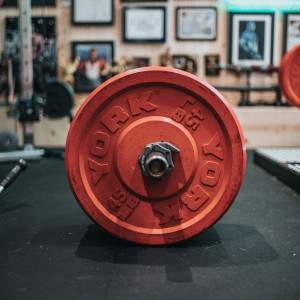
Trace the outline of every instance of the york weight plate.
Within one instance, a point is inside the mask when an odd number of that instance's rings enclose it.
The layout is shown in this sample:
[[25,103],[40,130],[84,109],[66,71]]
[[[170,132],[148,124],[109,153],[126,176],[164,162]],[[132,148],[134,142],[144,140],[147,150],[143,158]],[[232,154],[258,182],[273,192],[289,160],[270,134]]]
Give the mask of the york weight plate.
[[66,144],[66,170],[72,191],[82,209],[98,224],[118,237],[137,243],[158,245],[175,243],[189,238],[204,231],[220,219],[232,204],[240,188],[244,176],[246,157],[244,140],[241,128],[233,111],[222,95],[207,83],[195,76],[183,71],[161,67],[150,67],[128,71],[112,78],[94,90],[79,109],[71,125]]
[[281,64],[279,73],[280,85],[281,89],[287,98],[288,102],[292,105],[300,107],[300,44],[293,48],[287,53],[285,55]]

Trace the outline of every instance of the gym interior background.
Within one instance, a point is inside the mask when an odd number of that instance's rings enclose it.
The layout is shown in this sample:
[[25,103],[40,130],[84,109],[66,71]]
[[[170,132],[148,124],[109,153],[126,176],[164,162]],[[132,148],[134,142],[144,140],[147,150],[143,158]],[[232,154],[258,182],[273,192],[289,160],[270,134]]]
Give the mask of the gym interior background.
[[[46,149],[46,156],[38,162],[28,162],[29,167],[11,186],[0,195],[0,220],[1,226],[0,299],[153,299],[182,299],[186,296],[195,299],[300,299],[299,225],[300,103],[298,94],[298,105],[291,104],[279,84],[279,69],[285,54],[300,43],[300,2],[295,0],[256,0],[248,1],[226,0],[167,0],[163,1],[121,0],[32,0],[33,51],[44,50],[36,56],[33,52],[34,91],[38,97],[46,98],[46,85],[56,81],[70,83],[74,103],[69,114],[53,118],[45,116],[34,124],[34,147]],[[86,62],[92,54],[92,49],[96,49],[101,73],[95,85],[123,71],[142,66],[168,66],[191,72],[216,88],[230,104],[240,123],[244,135],[247,152],[247,165],[243,185],[233,205],[221,221],[202,234],[178,245],[156,247],[138,246],[117,239],[93,223],[79,207],[69,187],[65,173],[63,154],[72,117],[94,89],[85,79]],[[12,130],[18,135],[18,148],[23,148],[23,129],[13,108],[19,96],[20,51],[17,20],[19,13],[16,0],[0,1],[0,47],[1,55],[0,130]],[[0,181],[12,170],[13,163],[0,163]],[[287,154],[272,152],[275,148],[288,149],[293,161],[281,157]],[[252,53],[241,41],[248,38],[254,42]],[[97,8],[103,13],[94,13]]]
[[[145,57],[150,59],[150,65],[156,66],[161,64],[161,57],[169,47],[172,55],[187,55],[196,56],[198,66],[196,74],[211,84],[217,86],[245,86],[247,82],[246,74],[226,70],[222,70],[218,76],[206,76],[204,56],[210,54],[217,54],[221,63],[227,64],[229,43],[228,28],[228,11],[241,11],[274,12],[273,66],[279,66],[283,56],[284,16],[284,11],[299,11],[296,1],[289,1],[285,3],[277,1],[271,9],[267,1],[255,1],[255,8],[247,1],[243,1],[239,5],[238,1],[178,1],[156,2],[155,5],[166,7],[166,41],[162,43],[123,43],[123,36],[122,10],[124,6],[153,6],[154,4],[146,1],[131,2],[114,1],[114,9],[113,24],[104,26],[98,25],[81,26],[72,24],[72,9],[69,1],[56,0],[56,7],[49,6],[32,8],[32,16],[39,17],[55,17],[55,37],[57,44],[57,75],[59,80],[63,79],[63,65],[72,61],[72,41],[114,41],[114,57],[119,58],[123,56]],[[299,110],[294,107],[275,107],[271,106],[237,107],[241,98],[241,92],[220,91],[234,108],[243,129],[247,148],[251,148],[263,146],[300,146],[299,131]],[[176,8],[187,6],[208,6],[217,8],[216,27],[216,38],[212,40],[181,41],[176,39]],[[53,121],[46,118],[35,124],[35,144],[39,146],[64,147],[69,125],[68,118]],[[251,85],[257,87],[266,87],[278,84],[278,74],[274,72],[258,72],[251,73],[250,78]],[[7,17],[18,17],[18,8],[10,7],[1,7],[0,15],[1,33],[1,47],[3,52],[5,45],[5,21]],[[250,101],[256,103],[260,101],[269,102],[275,102],[276,96],[274,92],[258,92],[252,91],[250,95]],[[15,129],[14,120],[6,118],[5,108],[1,108],[0,128]],[[90,93],[75,93],[75,112]],[[21,128],[17,127],[21,144],[22,140]]]

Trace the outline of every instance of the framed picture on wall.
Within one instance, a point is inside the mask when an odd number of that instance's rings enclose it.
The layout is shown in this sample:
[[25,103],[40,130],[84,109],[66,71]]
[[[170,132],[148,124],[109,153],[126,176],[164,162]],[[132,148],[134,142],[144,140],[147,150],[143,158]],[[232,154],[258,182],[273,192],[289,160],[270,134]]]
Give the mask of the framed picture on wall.
[[296,45],[300,44],[300,12],[288,12],[284,13],[284,20],[283,41],[283,55],[288,51],[292,49]]
[[[55,6],[56,4],[56,0],[32,0],[31,2],[32,6]],[[16,7],[18,4],[18,0],[4,0],[3,2],[2,0],[2,6],[0,7]]]
[[228,62],[230,64],[248,67],[253,65],[258,66],[267,66],[273,64],[273,46],[274,24],[274,13],[240,12],[231,12],[229,15],[229,21]]
[[169,0],[121,0],[121,2],[127,2],[125,3],[132,2],[166,2]]
[[72,21],[74,25],[112,25],[114,16],[114,0],[72,0]]
[[[32,17],[32,48],[33,68],[34,90],[38,92],[44,92],[48,83],[56,79],[57,73],[56,42],[56,26],[55,17]],[[19,91],[20,80],[19,76],[20,72],[20,44],[18,20],[18,17],[7,17],[5,20],[5,53],[6,59],[10,59],[12,62],[16,91]]]
[[178,7],[176,10],[176,34],[177,40],[216,40],[217,24],[217,12],[216,8],[212,7]]
[[93,90],[99,86],[103,82],[109,78],[108,74],[113,62],[114,54],[114,41],[73,41],[72,44],[72,56],[74,60],[78,56],[80,59],[80,63],[78,68],[74,75],[75,79],[75,91],[80,92],[89,92]]
[[210,54],[204,56],[205,62],[205,75],[208,76],[218,76],[220,72],[220,55],[218,54]]
[[160,7],[152,6],[148,6],[144,7],[123,7],[123,41],[129,43],[145,43],[149,42],[154,43],[161,43],[165,42],[166,38],[166,8],[161,6]]
[[172,55],[173,67],[181,70],[186,71],[190,73],[195,74],[197,73],[197,56],[193,55]]

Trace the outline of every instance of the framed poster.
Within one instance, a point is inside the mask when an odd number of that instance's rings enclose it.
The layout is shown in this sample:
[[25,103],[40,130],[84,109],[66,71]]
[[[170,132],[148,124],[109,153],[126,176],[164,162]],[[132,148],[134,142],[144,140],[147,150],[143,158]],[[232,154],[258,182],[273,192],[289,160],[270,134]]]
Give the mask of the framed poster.
[[284,13],[284,20],[283,39],[283,55],[297,45],[300,44],[300,12],[288,12]]
[[72,23],[75,25],[112,25],[114,16],[114,0],[72,0]]
[[76,92],[89,92],[93,90],[99,86],[103,82],[108,79],[108,74],[113,62],[114,52],[114,41],[73,41],[72,44],[72,56],[74,60],[76,56],[80,58],[80,63],[78,68],[74,75],[75,79],[74,87]]
[[[56,0],[31,0],[32,6],[56,6]],[[4,0],[1,7],[16,7],[18,4],[18,0]]]
[[123,41],[129,43],[145,43],[149,42],[156,43],[161,43],[165,42],[166,38],[166,8],[164,7],[146,6],[148,7],[123,7]]
[[247,67],[254,66],[267,66],[273,64],[273,46],[274,24],[274,13],[238,12],[231,12],[229,15],[229,23],[228,60],[229,64]]
[[212,7],[178,7],[176,10],[176,36],[177,40],[216,40],[217,24],[217,12],[216,8]]
[[[50,82],[56,79],[57,72],[56,43],[55,17],[32,17],[32,47],[33,67],[34,91],[41,92],[45,91],[46,85]],[[5,31],[5,54],[7,59],[11,59],[13,64],[13,73],[15,74],[16,90],[18,91],[19,87],[20,59],[20,42],[18,26],[18,17],[9,17],[5,19],[6,26]]]

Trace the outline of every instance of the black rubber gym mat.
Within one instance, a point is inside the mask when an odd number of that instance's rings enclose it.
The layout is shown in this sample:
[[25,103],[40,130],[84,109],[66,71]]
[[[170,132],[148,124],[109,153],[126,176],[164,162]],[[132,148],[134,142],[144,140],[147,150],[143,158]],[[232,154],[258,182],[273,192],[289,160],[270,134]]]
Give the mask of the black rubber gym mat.
[[[64,169],[64,162],[60,159],[45,159],[39,163],[29,164],[28,168],[0,197],[0,299],[56,299],[114,299],[158,299],[230,299],[300,299],[300,262],[299,257],[300,233],[300,195],[253,163],[252,152],[248,152],[246,174],[242,188],[234,204],[220,222],[203,234],[177,246],[161,247],[147,247],[131,245],[115,238],[92,223],[78,206],[69,188]],[[0,180],[4,177],[13,165],[0,165]]]

